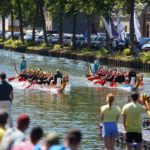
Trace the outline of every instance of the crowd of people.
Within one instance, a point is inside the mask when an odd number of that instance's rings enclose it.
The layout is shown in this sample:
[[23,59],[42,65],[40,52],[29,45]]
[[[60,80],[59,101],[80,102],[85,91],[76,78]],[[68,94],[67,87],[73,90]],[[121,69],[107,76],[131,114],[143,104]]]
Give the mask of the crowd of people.
[[[39,68],[37,69],[31,69],[27,67],[27,63],[25,59],[25,57],[23,54],[21,57],[20,71],[19,75],[17,72],[17,78],[19,82],[23,81],[27,81],[31,83],[31,85],[35,84],[46,85],[49,87],[56,87],[58,88],[59,87],[62,92],[69,80],[69,78],[67,74],[64,74],[60,72],[60,69],[58,69],[57,68],[56,73],[50,72],[41,71],[43,70]],[[9,78],[10,82],[12,79],[13,78]],[[16,66],[15,69],[16,71]]]
[[148,109],[148,108],[142,105],[141,106],[143,100],[140,97],[138,92],[137,91],[133,91],[130,97],[130,99],[129,103],[125,104],[121,110],[119,106],[115,104],[115,96],[111,93],[107,95],[106,102],[107,104],[100,107],[100,117],[102,124],[102,137],[104,138],[105,150],[114,150],[115,140],[119,133],[118,132],[117,124],[119,116],[122,114],[123,118],[123,123],[126,133],[126,150],[130,150],[134,147],[132,147],[133,142],[136,143],[137,150],[142,150],[142,134],[141,121],[142,113],[146,112]]
[[[11,112],[11,108],[13,100],[13,88],[6,80],[6,74],[1,72],[0,77],[0,150],[76,150],[79,148],[82,137],[81,131],[77,129],[70,129],[65,135],[63,144],[61,144],[59,135],[55,132],[50,132],[44,137],[43,129],[40,127],[36,127],[32,128],[29,137],[25,133],[28,128],[30,123],[30,117],[26,114],[23,113],[18,116],[16,123],[16,127],[15,128],[12,121]],[[133,91],[130,97],[130,102],[122,107],[122,111],[119,106],[115,104],[115,96],[111,93],[107,95],[106,100],[107,104],[100,107],[100,118],[103,125],[102,131],[104,140],[105,150],[114,150],[115,140],[118,135],[118,131],[117,124],[120,113],[123,117],[123,124],[126,131],[126,150],[132,150],[132,143],[135,142],[137,143],[137,149],[142,150],[142,139],[141,118],[141,114],[147,111],[148,108],[141,105],[143,101],[140,97],[138,91]],[[26,69],[24,67],[19,77],[26,79],[27,73]],[[34,78],[32,82],[35,80],[34,75],[38,76],[40,73],[38,69],[37,71],[30,79]],[[58,76],[60,77],[61,73],[57,69]],[[129,73],[135,75],[132,71]],[[54,83],[55,81],[55,75],[54,77]],[[99,74],[100,72],[102,70],[99,70]]]
[[122,84],[130,84],[134,86],[136,88],[138,88],[139,85],[143,85],[143,74],[137,74],[135,70],[133,69],[131,69],[128,71],[120,69],[117,69],[107,68],[104,66],[100,66],[97,60],[94,62],[93,73],[93,74],[88,77],[88,80],[93,81],[94,81],[94,84],[99,84],[103,86],[104,85],[108,82],[110,83],[110,87],[112,84],[113,86],[117,83]]
[[53,132],[48,133],[44,138],[44,132],[42,128],[38,126],[32,128],[30,133],[31,134],[27,135],[25,133],[29,126],[30,122],[31,121],[29,116],[26,114],[22,113],[18,116],[16,124],[16,128],[10,128],[6,129],[7,121],[8,117],[8,113],[5,111],[1,111],[0,114],[0,150],[77,150],[80,144],[82,137],[81,131],[77,129],[70,129],[66,134],[64,138],[64,143],[62,144],[61,145],[59,133]]

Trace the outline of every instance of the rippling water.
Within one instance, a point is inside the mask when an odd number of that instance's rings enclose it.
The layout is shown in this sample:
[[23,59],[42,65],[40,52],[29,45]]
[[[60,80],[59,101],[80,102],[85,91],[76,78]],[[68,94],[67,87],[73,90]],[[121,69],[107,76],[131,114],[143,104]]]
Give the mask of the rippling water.
[[[31,123],[30,128],[37,125],[43,127],[45,132],[54,131],[58,132],[62,138],[68,129],[74,127],[81,129],[83,136],[83,140],[81,144],[81,149],[85,150],[96,150],[103,149],[103,144],[99,137],[98,129],[99,119],[99,109],[100,105],[104,104],[106,95],[111,91],[116,95],[116,103],[121,106],[127,102],[127,96],[129,93],[123,91],[106,89],[107,88],[93,88],[89,87],[86,78],[85,80],[85,75],[88,69],[88,63],[86,62],[61,58],[43,57],[44,56],[25,54],[26,59],[29,67],[34,68],[41,68],[44,70],[54,71],[59,67],[63,73],[68,73],[70,77],[70,80],[72,87],[71,93],[69,95],[59,94],[58,95],[47,92],[39,91],[29,90],[14,89],[14,93],[15,97],[13,103],[13,113],[14,123],[19,113],[24,112],[28,114],[31,118]],[[21,54],[14,52],[0,50],[0,71],[6,72],[10,76],[14,76],[14,68],[13,63],[15,60],[19,71],[20,58]],[[144,73],[145,77],[145,91],[149,92],[150,73]]]

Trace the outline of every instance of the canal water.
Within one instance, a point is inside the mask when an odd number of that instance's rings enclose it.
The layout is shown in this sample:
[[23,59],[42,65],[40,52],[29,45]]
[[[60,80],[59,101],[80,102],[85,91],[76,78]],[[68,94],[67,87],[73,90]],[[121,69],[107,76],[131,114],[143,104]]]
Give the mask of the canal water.
[[[47,92],[34,90],[30,90],[14,89],[14,95],[15,97],[13,103],[13,114],[14,124],[18,115],[22,112],[29,114],[31,118],[31,123],[29,131],[33,126],[39,126],[43,127],[45,134],[51,131],[55,131],[59,133],[62,140],[64,135],[68,130],[70,128],[78,128],[82,131],[83,135],[83,139],[81,145],[81,150],[98,150],[103,149],[103,143],[99,136],[98,123],[99,125],[99,109],[101,105],[105,104],[105,97],[109,92],[113,92],[116,96],[116,103],[122,107],[127,101],[127,97],[129,93],[124,91],[118,90],[111,90],[106,88],[90,87],[86,79],[85,80],[85,75],[88,71],[88,63],[86,62],[75,60],[71,60],[63,58],[57,58],[41,56],[33,54],[25,54],[28,66],[31,68],[41,68],[46,71],[54,71],[58,68],[64,73],[68,73],[71,85],[71,90],[70,94],[54,94]],[[2,71],[7,73],[8,77],[14,76],[14,61],[17,65],[17,69],[19,72],[19,65],[21,58],[21,54],[19,53],[2,50],[0,50],[0,72]],[[144,73],[145,90],[144,91],[150,94],[149,86],[150,77],[150,73]],[[122,147],[117,149],[123,149]]]

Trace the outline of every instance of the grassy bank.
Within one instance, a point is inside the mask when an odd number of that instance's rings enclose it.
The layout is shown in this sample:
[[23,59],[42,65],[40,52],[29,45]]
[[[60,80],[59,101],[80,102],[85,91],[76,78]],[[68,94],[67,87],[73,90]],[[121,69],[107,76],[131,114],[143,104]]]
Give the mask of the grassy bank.
[[15,40],[9,39],[3,43],[5,49],[8,49],[20,52],[35,53],[47,56],[47,55],[52,56],[59,57],[63,57],[75,59],[79,59],[92,62],[94,59],[98,58],[102,60],[107,61],[111,63],[111,61],[118,61],[127,62],[131,62],[131,67],[132,65],[132,61],[135,65],[137,62],[137,64],[141,63],[142,64],[150,64],[150,52],[140,52],[136,57],[131,54],[131,50],[129,49],[125,49],[122,51],[117,51],[113,54],[109,53],[109,52],[107,49],[103,48],[99,50],[96,50],[85,48],[74,50],[71,49],[71,47],[66,47],[60,48],[62,47],[58,44],[51,46],[46,46],[46,44],[33,45],[31,42],[25,42],[24,44],[19,40]]

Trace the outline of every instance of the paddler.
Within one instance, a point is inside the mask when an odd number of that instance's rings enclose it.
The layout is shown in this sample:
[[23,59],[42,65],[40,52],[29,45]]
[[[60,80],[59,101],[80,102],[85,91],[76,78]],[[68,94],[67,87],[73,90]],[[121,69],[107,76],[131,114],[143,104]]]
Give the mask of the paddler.
[[129,82],[130,84],[134,85],[136,81],[136,71],[134,69],[130,69],[129,74],[128,72]]
[[69,81],[69,78],[67,74],[63,76],[62,80],[61,89],[60,87],[59,91],[63,91],[64,90],[66,86]]
[[25,59],[25,55],[24,54],[20,57],[22,58],[21,61],[20,68],[20,72],[22,72],[22,70],[27,69],[27,63]]
[[61,86],[62,76],[63,76],[61,72],[60,73],[60,69],[58,69],[57,68],[56,73],[54,76],[54,82],[59,88]]
[[99,61],[97,58],[94,62],[93,71],[94,76],[96,73],[97,75],[97,72],[100,66]]

